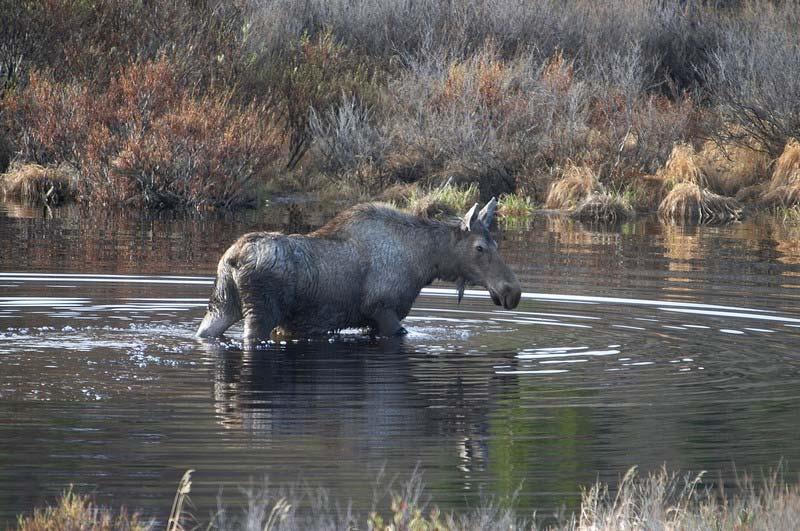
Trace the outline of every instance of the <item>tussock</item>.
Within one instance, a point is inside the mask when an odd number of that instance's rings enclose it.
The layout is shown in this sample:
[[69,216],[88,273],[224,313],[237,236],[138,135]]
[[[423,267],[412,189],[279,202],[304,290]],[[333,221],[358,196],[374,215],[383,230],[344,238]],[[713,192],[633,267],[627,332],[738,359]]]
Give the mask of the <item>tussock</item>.
[[751,148],[736,144],[721,145],[713,141],[706,141],[696,157],[698,167],[707,180],[708,186],[712,191],[723,195],[734,196],[741,190],[766,180],[768,173],[767,168],[769,160],[766,154]]
[[659,177],[668,185],[672,185],[680,183],[691,183],[705,187],[707,186],[707,181],[705,176],[698,165],[694,148],[688,144],[676,144],[673,149],[664,167],[658,173]]
[[628,218],[633,214],[633,210],[626,200],[616,195],[602,192],[594,192],[585,199],[578,206],[570,215],[574,218],[583,221],[610,223],[614,223],[622,221]]
[[57,205],[74,199],[76,191],[73,185],[72,173],[66,165],[48,168],[37,164],[14,165],[2,178],[0,186],[5,197],[31,204],[46,204]]
[[16,529],[20,531],[82,530],[91,531],[147,531],[156,529],[154,522],[144,522],[138,513],[129,514],[123,509],[116,515],[110,510],[96,506],[88,497],[76,494],[70,489],[65,492],[54,506],[35,509],[32,515],[18,518]]
[[775,206],[791,206],[800,204],[800,142],[793,138],[787,142],[783,152],[776,162],[771,180],[763,196],[763,202],[768,205]]
[[582,200],[601,188],[598,178],[590,168],[582,166],[569,165],[564,172],[564,176],[559,180],[553,183],[548,194],[546,202],[546,208],[551,209],[570,209],[576,207]]
[[740,205],[735,199],[718,195],[702,188],[695,183],[687,182],[681,182],[676,185],[663,200],[659,208],[659,215],[666,220],[676,222],[721,223],[739,220],[742,216],[742,209]]

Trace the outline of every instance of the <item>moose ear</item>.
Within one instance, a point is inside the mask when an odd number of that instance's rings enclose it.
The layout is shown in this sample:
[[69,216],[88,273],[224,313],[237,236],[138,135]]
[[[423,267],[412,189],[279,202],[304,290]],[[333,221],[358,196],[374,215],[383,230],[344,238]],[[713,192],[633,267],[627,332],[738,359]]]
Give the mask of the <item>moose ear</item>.
[[488,229],[491,225],[493,221],[495,212],[497,207],[497,201],[495,197],[492,198],[484,207],[479,213],[478,218],[484,225]]
[[465,215],[462,221],[461,226],[462,230],[466,231],[470,231],[472,226],[479,218],[478,207],[478,203],[475,203],[469,210]]

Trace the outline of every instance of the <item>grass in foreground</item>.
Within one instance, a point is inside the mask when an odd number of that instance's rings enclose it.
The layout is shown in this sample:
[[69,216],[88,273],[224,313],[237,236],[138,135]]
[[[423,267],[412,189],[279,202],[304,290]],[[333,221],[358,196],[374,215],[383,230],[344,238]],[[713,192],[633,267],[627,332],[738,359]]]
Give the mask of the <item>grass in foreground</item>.
[[[800,528],[800,483],[788,483],[781,478],[781,468],[758,482],[749,477],[741,478],[735,493],[708,489],[702,485],[703,474],[681,476],[663,469],[641,477],[634,466],[621,480],[615,491],[601,482],[583,490],[580,511],[571,515],[556,515],[549,524],[536,514],[528,519],[509,508],[490,500],[478,507],[459,513],[445,513],[426,497],[420,473],[415,472],[397,491],[389,487],[388,506],[373,510],[365,517],[353,514],[348,505],[344,508],[332,501],[324,491],[277,490],[267,487],[247,492],[248,500],[243,508],[220,507],[211,521],[203,523],[181,512],[192,487],[189,473],[182,479],[167,526],[169,531],[192,528],[265,530],[328,529],[408,530],[415,531],[493,529],[546,529],[576,531],[634,530],[645,529],[689,530],[706,529],[739,531],[760,530],[792,530]],[[145,522],[139,515],[99,508],[86,497],[75,494],[69,489],[54,506],[35,510],[33,516],[19,517],[17,530],[68,529],[102,531],[108,529],[141,530],[155,528],[155,522]]]

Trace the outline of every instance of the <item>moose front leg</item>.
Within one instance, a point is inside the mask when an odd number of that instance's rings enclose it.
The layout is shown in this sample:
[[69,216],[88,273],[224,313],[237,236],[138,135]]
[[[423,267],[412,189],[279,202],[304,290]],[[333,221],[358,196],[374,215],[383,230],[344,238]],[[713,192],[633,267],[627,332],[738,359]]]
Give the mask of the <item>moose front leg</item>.
[[395,310],[387,309],[381,309],[374,315],[374,319],[376,326],[376,331],[378,335],[386,337],[404,335],[407,333],[406,329],[401,326],[398,316]]

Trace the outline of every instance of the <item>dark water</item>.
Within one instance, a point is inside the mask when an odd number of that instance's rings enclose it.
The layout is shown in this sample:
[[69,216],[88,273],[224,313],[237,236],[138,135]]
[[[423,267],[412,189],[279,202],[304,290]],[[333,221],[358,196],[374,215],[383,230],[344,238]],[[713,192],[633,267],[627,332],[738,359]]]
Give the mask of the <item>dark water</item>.
[[217,259],[234,237],[254,228],[308,229],[326,218],[319,210],[276,205],[269,214],[253,213],[233,219],[126,218],[62,210],[47,218],[40,211],[0,206],[0,525],[74,484],[80,492],[95,492],[102,503],[143,509],[147,515],[165,518],[182,471],[196,468],[192,499],[200,517],[212,512],[219,489],[234,503],[242,487],[267,476],[274,487],[303,481],[327,488],[334,498],[352,499],[356,510],[368,510],[378,475],[406,477],[419,464],[431,498],[446,509],[478,505],[482,496],[508,497],[516,491],[521,512],[576,506],[580,486],[598,478],[612,482],[634,464],[644,469],[709,470],[709,478],[733,481],[733,467],[757,473],[784,461],[795,478],[800,464],[800,229],[767,219],[724,227],[676,228],[645,219],[611,230],[592,229],[554,217],[538,216],[529,227],[505,230],[502,251],[523,283],[525,295],[516,312],[498,310],[483,292],[469,293],[459,307],[451,286],[436,286],[422,293],[406,323],[410,335],[401,340],[370,341],[350,334],[336,340],[279,344],[263,352],[243,353],[236,347],[237,327],[228,345],[203,345],[191,337],[203,313]]

